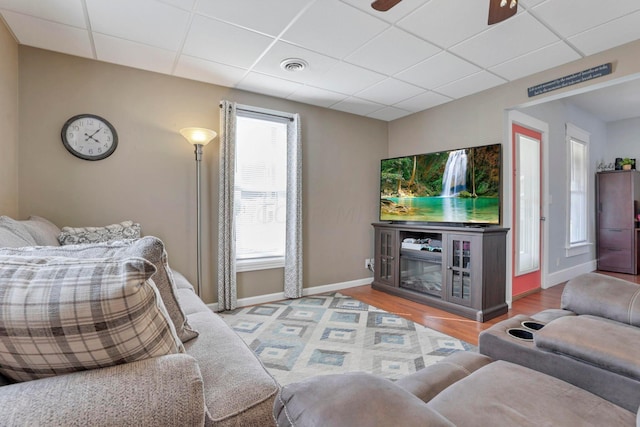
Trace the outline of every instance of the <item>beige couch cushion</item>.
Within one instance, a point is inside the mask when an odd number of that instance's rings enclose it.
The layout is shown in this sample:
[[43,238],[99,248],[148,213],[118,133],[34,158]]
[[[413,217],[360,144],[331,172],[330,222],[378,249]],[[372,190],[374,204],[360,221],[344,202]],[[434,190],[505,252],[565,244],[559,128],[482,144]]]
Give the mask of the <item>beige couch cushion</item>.
[[7,216],[0,216],[0,247],[5,247],[16,248],[36,245],[35,241],[23,224]]
[[24,381],[120,364],[184,351],[157,289],[150,278],[155,272],[155,267],[143,258],[115,259],[79,259],[56,257],[0,257],[0,332],[0,373],[18,381]]
[[197,359],[203,378],[206,403],[211,418],[217,426],[269,426],[274,424],[272,412],[274,399],[279,387],[277,381],[269,374],[255,354],[233,330],[216,314],[211,311],[195,294],[190,288],[179,288],[181,302],[191,312],[188,316],[190,324],[200,331],[198,338],[185,343],[186,352]]
[[27,230],[38,246],[59,246],[58,236],[61,230],[56,225],[44,218],[36,216],[30,216],[27,220],[19,221],[25,228]]

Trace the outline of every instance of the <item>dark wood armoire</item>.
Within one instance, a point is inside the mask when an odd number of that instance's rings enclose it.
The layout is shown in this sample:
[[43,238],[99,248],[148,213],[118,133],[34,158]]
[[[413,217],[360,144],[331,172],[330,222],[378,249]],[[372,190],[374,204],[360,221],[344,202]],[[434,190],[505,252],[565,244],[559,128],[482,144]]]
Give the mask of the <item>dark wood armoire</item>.
[[638,251],[638,225],[637,218],[640,200],[640,172],[633,170],[627,171],[607,171],[598,173],[596,182],[597,208],[597,245],[598,269],[601,270],[632,274],[638,274],[639,259],[640,251]]

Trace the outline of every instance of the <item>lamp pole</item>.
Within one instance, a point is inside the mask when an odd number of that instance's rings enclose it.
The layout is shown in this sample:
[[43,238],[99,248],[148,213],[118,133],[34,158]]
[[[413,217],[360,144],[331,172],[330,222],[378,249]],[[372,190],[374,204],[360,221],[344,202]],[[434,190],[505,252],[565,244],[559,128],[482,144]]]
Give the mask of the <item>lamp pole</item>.
[[187,141],[194,145],[194,149],[196,164],[196,202],[197,251],[197,267],[196,294],[201,297],[202,273],[202,241],[201,231],[202,227],[201,220],[201,164],[203,152],[203,146],[207,144],[218,135],[214,130],[202,128],[191,127],[181,129],[180,132]]
[[203,151],[203,145],[199,144],[195,144],[196,175],[196,180],[197,204],[196,208],[197,212],[197,264],[197,276],[196,293],[199,297],[200,295],[202,276],[202,262],[201,221],[201,163]]

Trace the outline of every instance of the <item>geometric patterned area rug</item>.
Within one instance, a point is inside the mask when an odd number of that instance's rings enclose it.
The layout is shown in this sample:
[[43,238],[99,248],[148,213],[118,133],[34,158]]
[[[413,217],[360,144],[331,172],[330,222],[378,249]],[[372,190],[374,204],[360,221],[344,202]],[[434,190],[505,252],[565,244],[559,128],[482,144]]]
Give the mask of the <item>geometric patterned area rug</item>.
[[436,362],[451,353],[464,350],[477,351],[476,347],[459,340],[341,294],[334,292],[242,308],[226,312],[218,313],[243,339],[258,356],[272,375],[283,385],[316,375],[361,371],[368,372],[394,380]]

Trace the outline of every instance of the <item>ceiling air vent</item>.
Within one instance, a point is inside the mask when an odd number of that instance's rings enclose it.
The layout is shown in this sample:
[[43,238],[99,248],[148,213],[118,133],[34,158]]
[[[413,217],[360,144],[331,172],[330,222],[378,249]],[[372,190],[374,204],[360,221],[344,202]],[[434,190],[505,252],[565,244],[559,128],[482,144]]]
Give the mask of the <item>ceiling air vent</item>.
[[297,72],[302,71],[308,67],[308,63],[302,59],[296,58],[291,58],[281,61],[280,65],[283,70],[293,72]]

